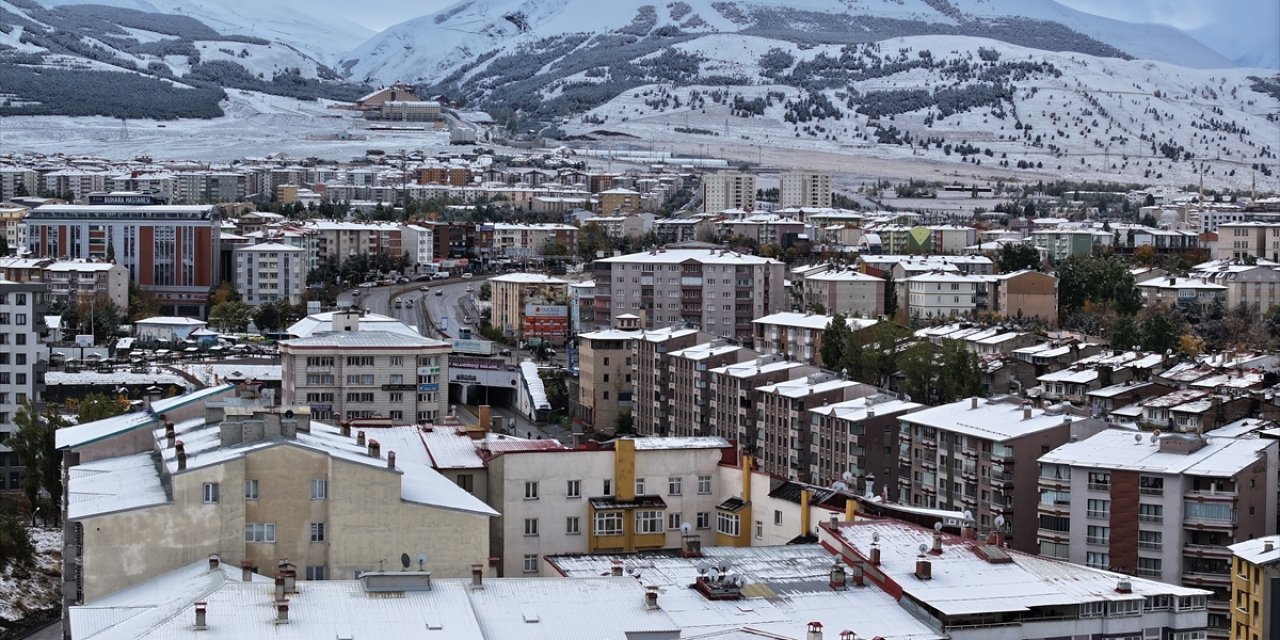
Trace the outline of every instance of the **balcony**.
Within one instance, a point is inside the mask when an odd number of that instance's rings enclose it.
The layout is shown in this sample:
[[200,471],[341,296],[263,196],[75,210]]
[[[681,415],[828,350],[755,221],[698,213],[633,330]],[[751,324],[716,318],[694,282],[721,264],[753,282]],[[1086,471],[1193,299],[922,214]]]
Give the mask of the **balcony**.
[[967,458],[973,459],[977,459],[977,449],[973,448],[964,448],[962,451],[962,455]]
[[1223,573],[1206,573],[1190,571],[1183,572],[1183,582],[1185,585],[1212,586],[1224,586],[1229,587],[1231,583],[1231,578],[1229,574]]
[[1212,557],[1231,558],[1233,554],[1230,549],[1224,546],[1214,545],[1202,545],[1188,543],[1184,545],[1184,554],[1199,557]]
[[938,448],[937,442],[933,440],[922,440],[922,445],[925,447],[923,448],[935,450]]
[[1197,490],[1184,492],[1187,499],[1194,499],[1200,501],[1218,500],[1219,501],[1229,501],[1234,500],[1239,496],[1235,491],[1223,490]]
[[1110,491],[1110,487],[1109,483],[1091,483],[1093,482],[1087,484],[1088,490],[1093,491],[1108,492]]
[[1013,480],[1013,475],[1007,472],[1001,473],[997,473],[993,472],[990,479],[993,486],[1004,488],[1006,488],[1012,484]]

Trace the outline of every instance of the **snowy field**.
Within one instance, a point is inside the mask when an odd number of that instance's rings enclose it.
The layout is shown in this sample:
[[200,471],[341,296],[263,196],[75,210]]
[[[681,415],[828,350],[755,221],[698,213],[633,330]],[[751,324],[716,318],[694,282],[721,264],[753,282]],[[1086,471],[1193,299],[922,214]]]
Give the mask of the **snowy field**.
[[35,566],[30,568],[18,568],[12,565],[0,569],[0,620],[15,622],[24,619],[30,612],[51,609],[59,604],[60,592],[62,529],[36,528],[28,530],[36,550]]

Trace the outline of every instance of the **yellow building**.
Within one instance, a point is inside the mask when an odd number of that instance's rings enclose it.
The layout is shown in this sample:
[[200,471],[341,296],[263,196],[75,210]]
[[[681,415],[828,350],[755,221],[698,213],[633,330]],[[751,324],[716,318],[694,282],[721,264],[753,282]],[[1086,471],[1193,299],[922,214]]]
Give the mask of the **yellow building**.
[[1280,627],[1277,623],[1277,617],[1280,613],[1280,535],[1272,535],[1235,544],[1229,547],[1233,554],[1230,639],[1235,640],[1272,640],[1280,636]]
[[433,469],[415,426],[360,431],[313,422],[306,407],[268,406],[251,386],[222,386],[154,404],[150,410],[60,430],[57,438],[67,463],[66,538],[64,592],[68,605],[111,594],[216,553],[225,561],[271,575],[282,558],[296,566],[298,579],[351,579],[363,572],[397,568],[403,554],[426,557],[425,568],[440,576],[469,576],[471,564],[489,559],[488,527],[498,513]]

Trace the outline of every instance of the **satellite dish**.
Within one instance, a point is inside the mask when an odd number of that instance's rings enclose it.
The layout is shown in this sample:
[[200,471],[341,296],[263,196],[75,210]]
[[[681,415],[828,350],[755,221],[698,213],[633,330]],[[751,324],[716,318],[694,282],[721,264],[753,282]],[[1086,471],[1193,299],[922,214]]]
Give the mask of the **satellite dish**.
[[1142,439],[1142,435],[1140,434],[1134,434],[1134,439],[1136,443],[1140,443]]
[[683,535],[691,535],[693,528],[691,524],[687,522],[683,522],[680,526],[680,529]]
[[410,556],[406,553],[401,553],[400,560],[403,568],[407,570],[409,568],[411,561]]
[[920,553],[923,554],[927,552],[929,548],[927,544],[921,543],[918,547]]
[[943,528],[943,526],[941,522],[936,522],[933,528],[934,528],[935,531],[941,532]]
[[873,532],[872,536],[872,540],[873,544],[879,542],[880,538],[879,533],[877,532]]
[[709,566],[704,563],[697,565],[697,570],[699,574],[705,576],[709,570]]
[[419,566],[420,571],[424,570],[424,566],[428,558],[425,553],[419,553],[416,558]]
[[1006,520],[1002,515],[998,515],[995,519],[994,522],[997,528],[1003,528],[1005,524]]
[[971,510],[967,509],[963,511],[963,516],[968,520],[973,520],[973,514]]
[[848,489],[848,485],[843,481],[837,481],[833,483],[831,488],[837,491],[845,491]]
[[855,476],[851,471],[845,471],[841,476],[843,481],[847,483],[853,480]]
[[732,565],[728,561],[722,561],[719,565],[718,570],[723,574],[727,574]]
[[290,409],[291,410],[286,410],[284,413],[284,417],[287,419],[292,419],[295,415],[293,411]]

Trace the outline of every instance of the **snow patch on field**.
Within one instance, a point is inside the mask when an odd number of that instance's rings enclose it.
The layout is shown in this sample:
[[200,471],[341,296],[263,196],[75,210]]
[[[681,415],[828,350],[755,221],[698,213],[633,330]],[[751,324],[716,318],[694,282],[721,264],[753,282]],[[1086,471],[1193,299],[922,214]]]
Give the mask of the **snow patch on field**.
[[24,619],[33,612],[49,610],[59,605],[61,595],[59,586],[62,567],[62,529],[36,528],[28,530],[36,550],[34,564],[30,566],[19,566],[11,563],[0,570],[0,618],[12,625]]

